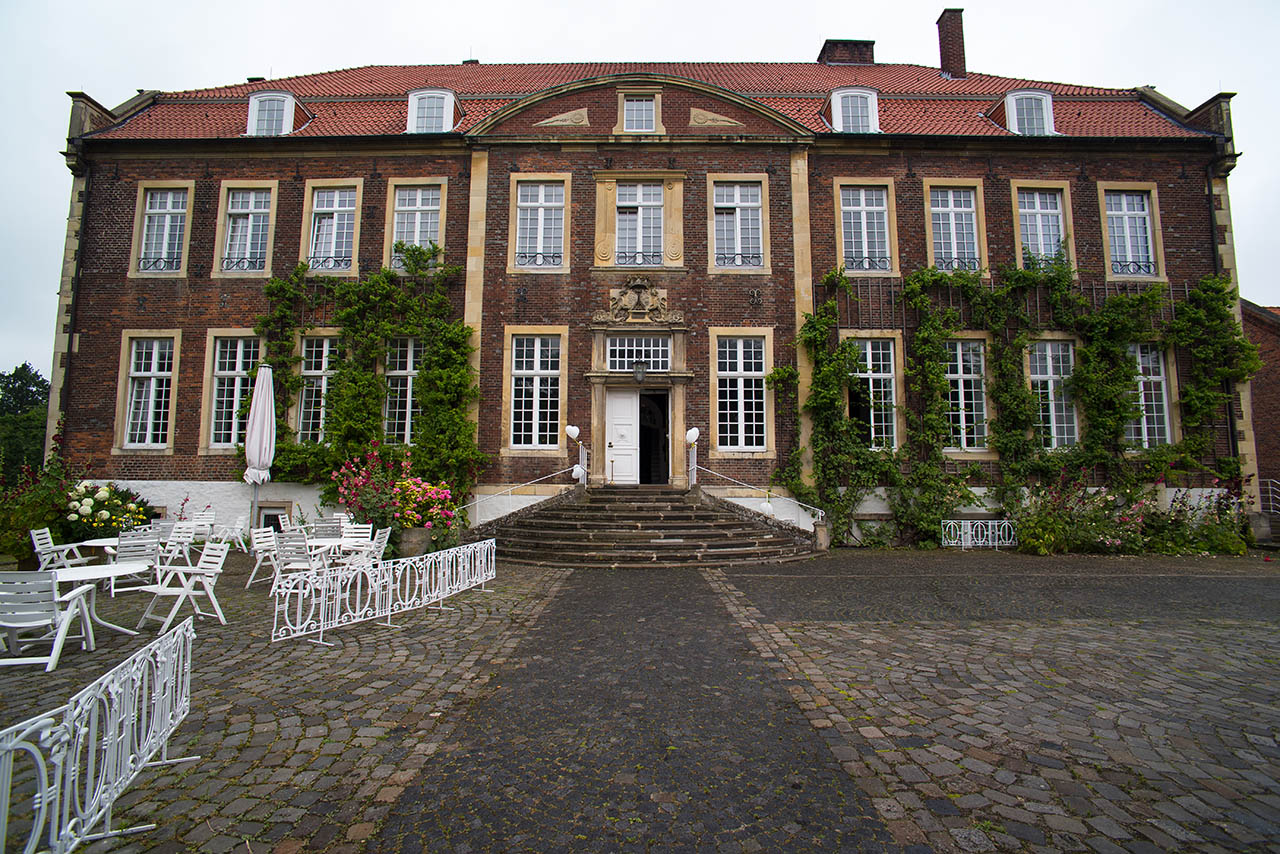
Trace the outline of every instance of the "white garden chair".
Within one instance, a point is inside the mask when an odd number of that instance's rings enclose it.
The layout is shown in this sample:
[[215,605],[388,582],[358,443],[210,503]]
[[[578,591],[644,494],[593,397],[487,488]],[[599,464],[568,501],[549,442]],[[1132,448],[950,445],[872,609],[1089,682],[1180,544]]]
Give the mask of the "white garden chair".
[[196,536],[196,522],[189,520],[175,522],[171,532],[165,540],[162,550],[162,561],[171,565],[180,555],[188,566],[192,565],[190,551],[194,544]]
[[280,532],[275,535],[278,570],[277,574],[310,570],[321,567],[323,563],[322,559],[312,551],[305,533],[300,531]]
[[30,534],[39,563],[39,570],[46,570],[58,567],[68,567],[88,563],[91,559],[80,555],[77,544],[54,544],[49,527],[44,528],[31,530]]
[[[167,631],[183,604],[189,601],[197,617],[216,617],[221,624],[225,625],[226,621],[216,597],[214,589],[231,546],[226,543],[210,543],[205,545],[196,566],[169,565],[157,567],[157,584],[137,588],[154,596],[136,626],[139,630],[148,619],[162,622],[160,633]],[[175,602],[164,618],[153,612],[159,602],[172,598]],[[212,611],[202,611],[199,601],[200,596],[205,598]]]
[[279,564],[276,552],[276,533],[271,527],[250,529],[250,537],[251,549],[257,559],[245,586],[246,590],[252,584],[259,569],[266,565],[270,567],[273,577],[279,573]]
[[195,531],[196,539],[207,541],[211,539],[217,526],[216,517],[216,513],[212,508],[193,513],[192,520],[195,526]]
[[210,541],[217,543],[226,542],[237,547],[241,553],[249,552],[245,537],[248,530],[248,516],[238,516],[233,526],[224,525],[216,525]]
[[349,523],[343,526],[341,537],[343,541],[343,548],[349,548],[348,543],[363,547],[371,541],[374,527],[372,523]]
[[161,564],[161,543],[154,533],[145,528],[131,531],[122,531],[119,536],[119,544],[116,549],[112,563],[124,563],[139,562],[147,564],[146,572],[118,577],[114,576],[110,578],[110,593],[113,597],[118,591],[138,590],[154,578],[155,568]]
[[[46,664],[45,671],[50,672],[56,668],[73,619],[80,617],[82,648],[91,652],[95,647],[90,612],[86,596],[94,589],[92,584],[81,585],[63,596],[58,597],[56,577],[50,572],[0,572],[0,628],[6,632],[10,651],[14,657],[0,659],[0,665]],[[50,653],[45,656],[22,656],[22,649],[43,642],[52,642]],[[40,636],[23,639],[21,634],[40,630]]]

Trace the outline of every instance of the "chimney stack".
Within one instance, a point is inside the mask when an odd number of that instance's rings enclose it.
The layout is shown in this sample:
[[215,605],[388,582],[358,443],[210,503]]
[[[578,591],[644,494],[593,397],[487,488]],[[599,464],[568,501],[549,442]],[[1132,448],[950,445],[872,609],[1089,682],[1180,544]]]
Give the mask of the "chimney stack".
[[966,69],[962,15],[963,9],[957,8],[944,9],[937,22],[939,41],[941,70],[944,76],[956,79],[966,78]]
[[848,40],[826,39],[818,57],[818,62],[822,64],[874,64],[874,41],[866,40]]

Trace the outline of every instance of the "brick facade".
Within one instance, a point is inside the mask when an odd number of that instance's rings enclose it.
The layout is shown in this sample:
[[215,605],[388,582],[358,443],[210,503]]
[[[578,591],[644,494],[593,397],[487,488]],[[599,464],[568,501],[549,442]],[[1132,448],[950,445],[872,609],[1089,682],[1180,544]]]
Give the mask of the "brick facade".
[[[928,186],[968,185],[981,190],[985,269],[995,273],[1019,260],[1015,183],[1061,187],[1071,206],[1063,224],[1082,289],[1095,299],[1164,279],[1175,302],[1203,277],[1217,272],[1216,248],[1223,239],[1207,176],[1222,178],[1230,131],[1188,133],[1180,115],[1169,121],[1167,133],[1138,141],[1103,135],[1046,137],[815,133],[822,101],[802,110],[768,94],[744,94],[662,71],[546,87],[524,98],[492,96],[487,117],[467,119],[474,133],[431,135],[352,131],[343,137],[252,139],[130,138],[164,100],[98,134],[85,132],[102,117],[72,130],[72,165],[87,185],[74,274],[62,290],[74,302],[64,354],[66,378],[56,391],[68,454],[101,477],[137,480],[230,480],[241,471],[233,453],[201,448],[202,419],[208,421],[207,343],[210,329],[250,329],[266,307],[262,277],[214,276],[221,248],[215,244],[225,180],[275,181],[271,273],[285,275],[303,255],[308,180],[360,182],[356,267],[365,272],[385,262],[389,181],[413,177],[442,177],[448,186],[441,224],[445,259],[468,268],[450,295],[479,325],[479,444],[491,460],[480,481],[491,487],[528,481],[577,461],[562,427],[574,423],[597,454],[604,453],[602,390],[626,385],[626,376],[592,378],[599,319],[615,292],[637,276],[666,295],[668,308],[683,315],[678,327],[687,378],[650,377],[642,387],[670,395],[669,442],[672,483],[682,475],[683,428],[698,427],[709,450],[716,430],[713,329],[769,329],[771,365],[805,368],[794,347],[798,318],[825,297],[822,275],[842,262],[837,186],[891,182],[896,251],[892,275],[851,275],[855,298],[841,297],[841,328],[896,331],[909,340],[914,322],[897,301],[903,275],[930,263]],[[565,392],[558,449],[532,455],[504,449],[511,395],[507,338],[511,328],[551,326],[568,329],[560,345]],[[119,446],[122,330],[181,330],[169,449],[128,450]],[[628,172],[678,185],[680,234],[668,235],[663,266],[634,268],[614,265],[599,226],[615,214],[596,210],[602,181],[623,180]],[[510,267],[512,190],[521,175],[568,175],[563,272],[532,272]],[[759,271],[715,270],[709,176],[763,176],[768,259]],[[159,181],[192,182],[187,218],[189,237],[185,277],[130,275],[140,188]],[[1110,276],[1099,182],[1150,187],[1162,274],[1125,281]],[[762,486],[802,439],[793,413],[770,400],[769,454],[718,454],[713,468],[731,477]],[[659,92],[664,135],[618,134],[620,92]],[[944,61],[964,75],[963,37],[957,9],[939,19]],[[824,47],[825,64],[850,63],[877,73],[869,41]],[[1032,295],[1029,310],[1041,322],[1049,321],[1043,295]],[[487,152],[487,171],[473,176],[475,152]],[[483,240],[471,206],[484,200]],[[599,461],[591,468],[594,483],[609,479]],[[328,314],[323,306],[308,320],[323,327]],[[1229,451],[1229,432],[1223,423],[1219,445]],[[1207,123],[1223,116],[1201,107]],[[480,109],[461,94],[464,111]],[[317,123],[328,114],[311,103]]]

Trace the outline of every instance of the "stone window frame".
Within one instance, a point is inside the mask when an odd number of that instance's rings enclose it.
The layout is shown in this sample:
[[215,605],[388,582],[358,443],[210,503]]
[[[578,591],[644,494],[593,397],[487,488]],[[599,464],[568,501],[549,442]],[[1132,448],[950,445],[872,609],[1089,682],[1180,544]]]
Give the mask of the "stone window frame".
[[922,180],[922,201],[924,210],[925,243],[927,267],[936,266],[932,218],[931,191],[935,189],[972,189],[975,193],[975,222],[979,268],[978,272],[983,279],[991,278],[985,214],[985,203],[983,179],[978,177],[968,178],[929,177]]
[[763,338],[764,374],[767,378],[774,368],[774,327],[722,326],[713,326],[706,329],[709,354],[709,377],[708,394],[709,402],[708,459],[713,460],[740,459],[777,459],[776,442],[777,438],[775,398],[773,389],[765,382],[764,403],[765,444],[761,449],[736,448],[722,448],[719,443],[719,390],[718,345],[720,337],[735,338]]
[[[665,136],[667,132],[662,117],[662,87],[654,86],[628,86],[617,89],[617,116],[615,125],[612,130],[612,134],[616,136]],[[654,130],[625,130],[625,103],[627,98],[632,96],[652,97],[654,106]]]
[[1021,231],[1021,213],[1018,197],[1019,191],[1056,191],[1060,194],[1062,210],[1063,245],[1067,262],[1076,275],[1076,254],[1074,237],[1075,233],[1070,185],[1070,181],[1018,179],[1011,179],[1010,186],[1013,216],[1014,264],[1021,268],[1023,264],[1023,245]]
[[[210,277],[214,279],[237,278],[271,278],[272,271],[279,193],[279,181],[275,179],[269,180],[243,179],[228,179],[221,181],[214,242],[214,254]],[[230,193],[234,190],[268,190],[272,196],[268,213],[269,220],[267,234],[264,270],[239,270],[223,271],[222,266],[228,227]]]
[[266,351],[266,340],[254,332],[253,328],[236,327],[207,328],[206,335],[200,417],[200,427],[198,456],[224,456],[237,454],[237,448],[233,446],[212,446],[212,427],[215,361],[216,357],[216,340],[224,338],[257,338],[259,342],[259,356],[258,365],[262,364]]
[[[902,329],[855,329],[845,328],[839,330],[838,336],[841,343],[847,340],[891,340],[893,344],[893,374],[894,386],[893,391],[894,425],[895,433],[893,446],[889,448],[875,449],[891,453],[903,445],[906,434],[906,405],[904,335]],[[846,398],[846,412],[848,409],[848,402]]]
[[[681,170],[599,170],[594,173],[596,196],[596,232],[593,269],[636,271],[667,269],[684,269],[683,211],[685,172]],[[617,195],[616,188],[618,183],[650,183],[661,182],[663,187],[663,257],[662,266],[625,265],[619,267],[616,263],[617,218]]]
[[443,263],[444,256],[447,215],[448,178],[444,176],[424,176],[422,177],[394,177],[388,179],[386,195],[386,215],[384,233],[384,242],[382,263],[384,267],[390,268],[393,261],[395,237],[396,193],[398,188],[407,187],[438,186],[440,194],[439,223],[436,245],[442,250],[437,262]]
[[983,345],[983,392],[985,420],[987,425],[985,436],[987,444],[983,447],[970,449],[944,445],[943,452],[946,457],[968,461],[999,460],[999,453],[989,446],[992,434],[990,426],[993,416],[993,411],[990,394],[991,372],[990,368],[991,336],[989,332],[974,330],[957,330],[948,336],[948,341],[980,341]]
[[[1025,386],[1035,398],[1031,368],[1031,346],[1037,342],[1060,343],[1070,343],[1072,347],[1072,362],[1073,370],[1078,361],[1079,338],[1071,333],[1058,330],[1040,330],[1028,339],[1026,347],[1023,352],[1023,373],[1025,380]],[[1052,452],[1064,448],[1069,448],[1080,444],[1083,435],[1084,421],[1078,403],[1072,400],[1073,417],[1075,426],[1075,442],[1071,445],[1060,445],[1042,446],[1047,451]],[[1039,417],[1039,404],[1038,398],[1035,405],[1037,422]]]
[[[177,428],[177,404],[180,368],[182,328],[160,329],[143,329],[127,328],[122,330],[119,360],[115,416],[113,430],[112,455],[173,455]],[[166,443],[162,446],[132,447],[126,442],[129,416],[129,396],[131,373],[132,342],[137,339],[166,339],[173,339],[173,353],[169,399],[168,435]]]
[[[1106,282],[1119,281],[1167,282],[1158,190],[1157,182],[1109,181],[1097,181],[1097,187],[1101,230],[1103,269]],[[1152,257],[1155,264],[1155,272],[1150,275],[1126,275],[1112,272],[1111,245],[1105,196],[1109,192],[1138,192],[1147,194]]]
[[[572,172],[511,172],[509,178],[508,241],[507,246],[507,275],[526,275],[564,274],[571,272],[572,202]],[[555,267],[516,266],[516,256],[518,227],[518,184],[523,183],[550,183],[561,182],[564,190],[563,220],[562,265]]]
[[[707,173],[707,229],[706,233],[707,259],[707,271],[709,275],[740,275],[751,276],[772,275],[771,258],[769,174],[764,172],[754,173]],[[758,183],[761,188],[761,197],[762,265],[758,267],[720,267],[715,264],[717,249],[715,242],[715,187],[717,183],[737,184]]]
[[309,263],[312,237],[315,194],[316,190],[332,190],[355,189],[354,219],[352,241],[352,262],[350,270],[323,270],[315,271],[318,275],[358,278],[360,274],[359,266],[361,242],[361,227],[363,204],[363,177],[327,178],[306,179],[304,186],[304,206],[302,216],[299,255],[299,263]]
[[[843,266],[845,240],[842,197],[842,188],[847,187],[859,187],[884,188],[886,192],[887,210],[886,223],[890,260],[890,270],[855,270],[856,277],[901,277],[897,226],[895,178],[889,177],[872,177],[842,176],[833,178],[833,188],[835,219],[836,251],[837,266]],[[846,277],[851,274],[846,270]]]
[[[563,428],[567,425],[569,341],[569,325],[537,325],[513,324],[504,326],[503,348],[501,352],[502,364],[502,386],[500,457],[524,457],[559,458],[565,455],[567,446]],[[528,447],[511,445],[511,423],[513,408],[513,340],[517,337],[560,337],[559,401],[559,424],[556,431],[556,445],[551,447]]]
[[[195,209],[195,180],[149,180],[139,182],[137,194],[131,251],[126,276],[130,278],[187,278],[190,260],[190,245],[192,229],[192,214]],[[154,190],[172,190],[184,188],[187,192],[187,205],[180,264],[178,270],[143,271],[139,269],[139,263],[142,255],[147,205],[146,201],[148,192]]]

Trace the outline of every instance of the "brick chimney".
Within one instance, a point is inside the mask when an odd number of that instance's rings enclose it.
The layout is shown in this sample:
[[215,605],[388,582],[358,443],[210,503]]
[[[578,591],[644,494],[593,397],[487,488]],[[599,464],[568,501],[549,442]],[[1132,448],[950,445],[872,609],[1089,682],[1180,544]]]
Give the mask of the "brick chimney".
[[874,64],[874,41],[862,40],[849,40],[827,39],[824,43],[817,61],[823,64]]
[[962,15],[963,9],[950,8],[944,10],[937,21],[940,51],[940,64],[943,75],[952,78],[961,79],[966,77],[966,67]]

